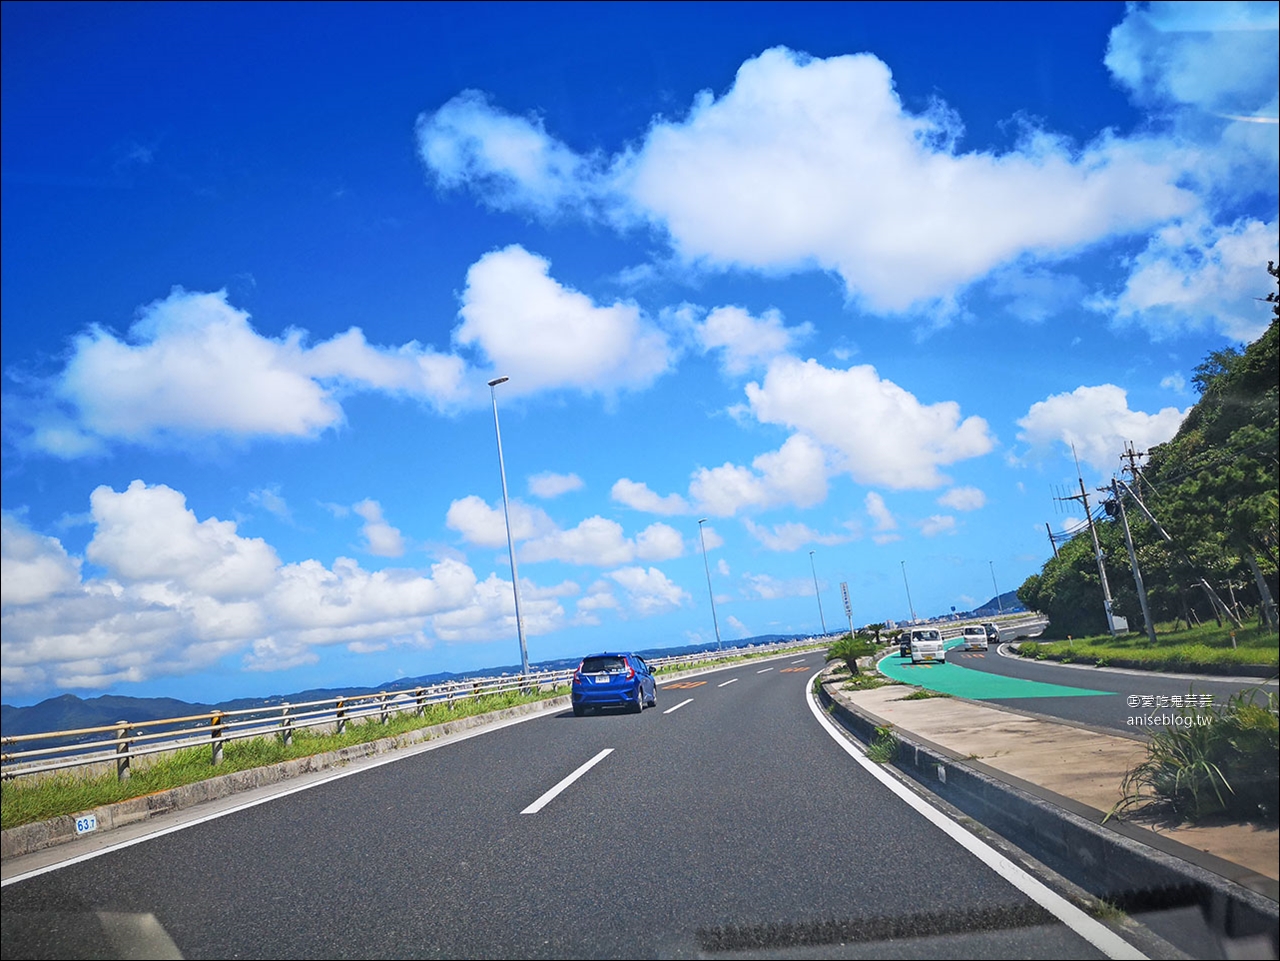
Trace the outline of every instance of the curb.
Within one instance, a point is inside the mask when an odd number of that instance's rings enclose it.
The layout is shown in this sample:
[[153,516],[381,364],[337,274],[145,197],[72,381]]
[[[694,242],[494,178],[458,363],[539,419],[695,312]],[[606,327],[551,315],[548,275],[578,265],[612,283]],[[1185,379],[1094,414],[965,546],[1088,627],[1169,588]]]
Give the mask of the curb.
[[[1255,956],[1245,947],[1265,938],[1271,957],[1277,957],[1280,905],[1274,899],[1197,864],[1101,825],[1083,816],[1084,806],[1060,799],[1081,811],[1070,810],[977,769],[946,750],[894,728],[901,745],[893,766],[951,805],[996,832],[1088,893],[1128,912],[1167,908],[1198,907],[1206,924],[1228,949],[1228,956]],[[823,683],[818,691],[822,707],[861,742],[869,743],[884,722],[833,697]],[[1218,864],[1233,869],[1242,880],[1259,876],[1213,857]],[[1231,952],[1231,943],[1239,943],[1246,953]],[[1183,848],[1174,842],[1161,846]],[[1132,833],[1150,834],[1139,828]]]

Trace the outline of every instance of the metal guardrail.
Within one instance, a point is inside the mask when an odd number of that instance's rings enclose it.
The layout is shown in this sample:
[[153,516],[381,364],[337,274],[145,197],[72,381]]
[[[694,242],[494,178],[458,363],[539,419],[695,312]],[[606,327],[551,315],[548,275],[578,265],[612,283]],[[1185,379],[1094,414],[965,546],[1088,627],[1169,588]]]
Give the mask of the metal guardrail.
[[[2,737],[3,753],[0,757],[0,778],[9,779],[97,765],[114,769],[119,780],[129,779],[134,759],[196,747],[211,746],[211,764],[220,765],[227,741],[277,736],[288,746],[299,728],[325,728],[341,734],[348,724],[376,719],[386,725],[393,715],[407,713],[423,714],[429,704],[453,705],[460,701],[516,691],[553,690],[570,682],[574,668],[523,675],[468,679],[424,687],[326,699],[141,721],[122,720],[110,725]],[[826,642],[827,637],[680,656],[646,659],[655,670],[677,664],[714,662],[747,654],[769,653]]]

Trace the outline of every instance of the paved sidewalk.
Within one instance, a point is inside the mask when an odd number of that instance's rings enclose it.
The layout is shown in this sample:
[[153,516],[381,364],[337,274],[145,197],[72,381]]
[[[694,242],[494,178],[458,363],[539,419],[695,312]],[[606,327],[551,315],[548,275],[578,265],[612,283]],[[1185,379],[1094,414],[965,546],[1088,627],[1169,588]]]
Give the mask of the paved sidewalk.
[[[956,761],[1099,824],[1120,798],[1120,784],[1125,772],[1147,756],[1142,742],[1092,729],[1021,713],[1009,708],[949,697],[903,700],[914,689],[896,684],[868,691],[844,691],[840,682],[827,685],[827,691],[844,706],[880,725],[892,724],[903,737],[951,757]],[[1105,826],[1132,840],[1143,842],[1274,899],[1280,889],[1280,831],[1246,825],[1167,828],[1112,819]]]

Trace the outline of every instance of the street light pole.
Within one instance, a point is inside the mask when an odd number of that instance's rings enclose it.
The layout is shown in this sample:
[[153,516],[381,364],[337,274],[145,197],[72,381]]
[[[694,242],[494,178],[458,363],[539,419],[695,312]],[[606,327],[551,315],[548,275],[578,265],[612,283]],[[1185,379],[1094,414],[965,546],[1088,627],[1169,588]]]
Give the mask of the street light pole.
[[505,519],[512,579],[517,631],[520,646],[522,675],[530,674],[528,656],[521,614],[518,584],[517,564],[509,514],[508,493],[496,399],[496,386],[508,381],[509,377],[503,376],[489,381],[494,418],[497,443]]
[[916,621],[916,616],[911,598],[907,576],[905,570],[905,561],[901,561],[903,577],[907,595],[912,622]]
[[703,531],[703,525],[709,519],[703,518],[698,520],[700,541],[704,558],[704,566],[706,573],[709,595],[713,617],[713,623],[717,640],[717,651],[721,651],[721,640],[715,608],[713,593],[709,570],[709,564]]
[[999,613],[1003,614],[1002,602],[994,573],[993,561],[989,560],[989,564],[997,601]]
[[816,575],[816,565],[814,559],[815,551],[811,550],[809,553],[811,562],[811,568],[813,572],[813,577],[820,616],[820,620],[824,636],[828,633],[825,624],[825,618],[823,614],[817,576]]

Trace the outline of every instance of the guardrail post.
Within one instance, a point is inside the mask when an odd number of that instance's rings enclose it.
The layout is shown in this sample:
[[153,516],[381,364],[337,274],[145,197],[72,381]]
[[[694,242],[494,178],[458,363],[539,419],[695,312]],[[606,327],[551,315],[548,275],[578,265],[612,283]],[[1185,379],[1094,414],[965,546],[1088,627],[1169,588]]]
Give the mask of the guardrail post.
[[477,680],[473,682],[472,697],[477,700],[479,699],[480,695],[481,682]]
[[385,691],[379,692],[380,710],[380,723],[384,725],[388,724],[390,715],[389,708],[389,695]]
[[116,766],[117,780],[122,781],[128,780],[131,775],[130,765],[131,747],[131,741],[129,737],[130,729],[127,721],[122,720],[117,722],[116,741]]
[[416,715],[423,716],[425,712],[426,700],[426,688],[419,687],[415,690],[416,702]]
[[281,738],[284,746],[288,747],[292,745],[293,741],[293,719],[291,716],[291,705],[285,702],[282,706]]
[[212,746],[212,765],[217,766],[221,764],[223,759],[223,714],[215,710],[210,717],[210,731]]
[[454,689],[451,687],[448,691],[446,697],[446,702],[447,710],[452,712],[455,708],[454,701]]
[[336,701],[336,733],[340,735],[345,731],[345,698],[338,698]]

